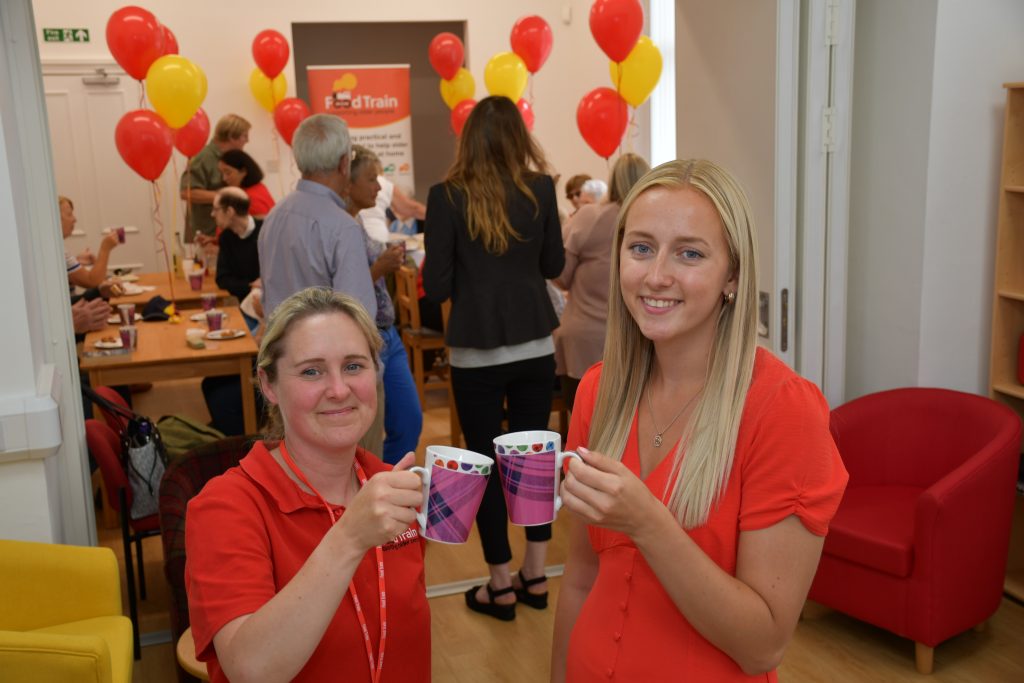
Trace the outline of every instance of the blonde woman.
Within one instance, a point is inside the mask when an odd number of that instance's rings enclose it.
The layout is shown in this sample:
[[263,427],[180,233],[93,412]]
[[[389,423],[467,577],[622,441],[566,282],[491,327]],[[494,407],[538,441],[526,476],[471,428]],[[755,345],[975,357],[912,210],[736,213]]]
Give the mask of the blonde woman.
[[567,445],[580,451],[585,463],[573,462],[561,491],[565,506],[577,515],[556,615],[552,680],[645,680],[773,681],[813,577],[828,526],[848,479],[828,429],[828,407],[819,390],[756,344],[756,245],[746,198],[733,177],[709,161],[693,160],[666,163],[645,176],[631,191],[619,216],[612,254],[609,318],[603,363],[589,370],[580,384]]

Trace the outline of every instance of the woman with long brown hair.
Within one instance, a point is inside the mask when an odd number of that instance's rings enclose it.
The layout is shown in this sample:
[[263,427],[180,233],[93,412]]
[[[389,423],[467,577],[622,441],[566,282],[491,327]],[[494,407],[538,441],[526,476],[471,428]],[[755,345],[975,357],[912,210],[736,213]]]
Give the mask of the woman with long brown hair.
[[[526,128],[514,103],[503,97],[487,97],[476,105],[463,128],[456,159],[445,182],[430,188],[425,231],[426,254],[423,282],[427,297],[439,303],[451,298],[452,306],[446,333],[455,402],[468,449],[486,454],[493,452],[492,440],[502,433],[501,422],[507,417],[509,431],[547,429],[554,378],[554,348],[552,333],[559,323],[547,294],[545,280],[561,274],[564,258],[554,184],[547,174],[544,156]],[[551,525],[526,528],[527,551],[516,579],[511,576],[506,507],[498,477],[492,475],[477,517],[484,555],[490,571],[490,582],[466,592],[466,603],[471,609],[503,620],[513,620],[517,601],[539,609],[547,606],[547,588],[543,569]]]

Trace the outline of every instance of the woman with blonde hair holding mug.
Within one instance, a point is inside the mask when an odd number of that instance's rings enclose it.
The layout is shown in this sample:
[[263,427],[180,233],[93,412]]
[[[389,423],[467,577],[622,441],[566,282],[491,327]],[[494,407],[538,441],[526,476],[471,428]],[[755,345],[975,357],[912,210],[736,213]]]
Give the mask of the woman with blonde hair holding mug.
[[741,188],[727,172],[706,160],[668,162],[650,172],[628,194],[617,222],[612,258],[608,327],[603,362],[587,372],[580,385],[566,447],[577,450],[585,463],[572,462],[561,492],[565,507],[576,513],[556,617],[551,680],[645,680],[775,681],[775,670],[792,635],[815,571],[828,525],[838,505],[848,478],[828,430],[829,409],[820,391],[756,343],[757,253],[749,208]]
[[411,452],[393,469],[356,445],[374,419],[376,408],[376,370],[381,341],[373,321],[356,299],[324,288],[308,288],[286,299],[272,312],[257,360],[259,384],[270,406],[270,425],[264,440],[256,443],[239,465],[211,481],[188,505],[186,532],[186,583],[197,658],[207,663],[213,681],[430,681],[430,625],[424,585],[423,552],[415,524],[416,507],[422,502],[420,476],[407,470],[414,462]]

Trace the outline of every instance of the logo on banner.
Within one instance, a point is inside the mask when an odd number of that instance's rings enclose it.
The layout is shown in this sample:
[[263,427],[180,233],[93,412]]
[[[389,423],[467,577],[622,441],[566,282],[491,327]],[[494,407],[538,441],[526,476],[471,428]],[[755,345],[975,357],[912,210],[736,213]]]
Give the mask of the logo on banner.
[[344,74],[333,82],[330,95],[325,97],[324,106],[325,110],[355,110],[364,111],[369,114],[393,114],[398,110],[399,104],[398,98],[385,93],[379,95],[363,94],[357,93],[358,80],[355,75],[349,72]]

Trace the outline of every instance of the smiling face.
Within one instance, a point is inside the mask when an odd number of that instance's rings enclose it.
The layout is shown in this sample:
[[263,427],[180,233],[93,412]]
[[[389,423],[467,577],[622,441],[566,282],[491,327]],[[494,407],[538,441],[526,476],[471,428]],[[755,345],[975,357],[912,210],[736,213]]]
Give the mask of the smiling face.
[[265,370],[261,369],[259,375],[262,390],[267,399],[280,408],[289,449],[301,453],[328,454],[354,448],[372,424],[376,411],[376,373],[369,345],[358,325],[345,313],[325,313],[310,316],[295,322],[283,340],[283,352],[276,362],[276,380],[270,383]]
[[351,180],[348,190],[348,195],[354,207],[359,210],[371,208],[375,205],[377,195],[381,189],[377,176],[377,170],[373,164],[367,164],[362,166]]
[[237,169],[219,160],[218,165],[219,171],[224,182],[227,186],[236,187],[241,187],[241,184],[245,177],[246,173],[244,169]]
[[61,223],[63,238],[66,239],[72,234],[77,220],[74,214],[74,210],[70,203],[66,201],[61,201],[59,205]]
[[731,271],[729,249],[719,215],[711,201],[704,195],[690,187],[674,189],[658,187],[642,193],[633,203],[628,214],[619,254],[620,290],[627,308],[645,337],[653,341],[656,348],[681,344],[689,348],[710,348],[724,294],[737,291],[736,273]]

